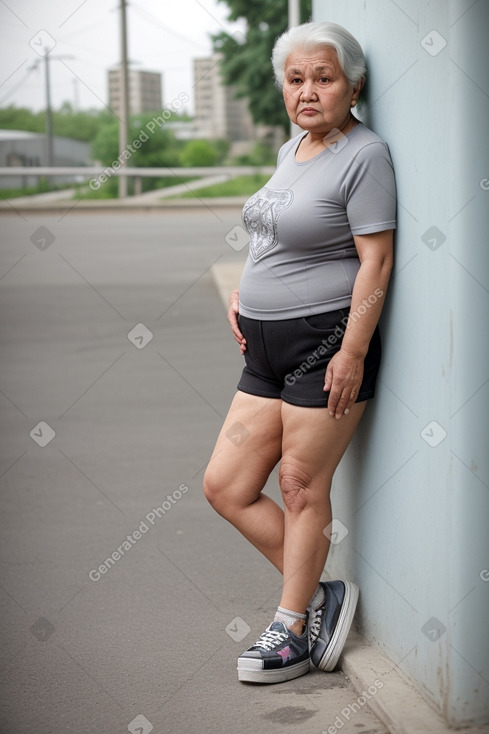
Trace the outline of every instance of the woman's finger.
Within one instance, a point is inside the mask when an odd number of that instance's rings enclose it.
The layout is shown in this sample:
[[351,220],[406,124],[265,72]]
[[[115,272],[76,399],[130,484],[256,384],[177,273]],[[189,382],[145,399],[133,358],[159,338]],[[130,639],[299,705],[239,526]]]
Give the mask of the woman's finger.
[[233,291],[230,295],[229,300],[229,306],[227,318],[232,330],[235,340],[239,343],[242,355],[246,350],[246,340],[240,330],[238,321],[239,307],[239,295],[237,291]]

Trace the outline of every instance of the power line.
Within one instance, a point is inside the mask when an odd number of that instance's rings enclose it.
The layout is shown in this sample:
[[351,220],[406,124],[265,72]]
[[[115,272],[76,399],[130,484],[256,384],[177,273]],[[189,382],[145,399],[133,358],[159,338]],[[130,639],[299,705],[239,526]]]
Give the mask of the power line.
[[31,73],[36,67],[34,66],[30,66],[27,71],[23,78],[13,87],[0,99],[0,105],[4,105],[2,104],[23,85]]
[[160,28],[176,38],[194,47],[197,45],[207,50],[207,47],[195,40],[181,34],[165,24],[155,15],[133,2],[131,2],[131,9],[133,10],[153,26],[157,24]]

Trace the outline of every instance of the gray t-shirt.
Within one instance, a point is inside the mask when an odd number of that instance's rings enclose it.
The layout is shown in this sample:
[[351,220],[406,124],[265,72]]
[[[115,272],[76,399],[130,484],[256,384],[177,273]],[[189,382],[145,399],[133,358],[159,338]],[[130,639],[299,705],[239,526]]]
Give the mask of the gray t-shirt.
[[279,151],[277,168],[268,183],[245,203],[242,219],[250,239],[249,252],[240,283],[240,313],[247,317],[263,320],[278,320],[301,317],[349,307],[355,278],[360,265],[353,237],[395,228],[396,204],[395,178],[388,147],[376,134],[361,123],[334,144],[306,162],[297,162],[295,153],[304,132],[285,143]]

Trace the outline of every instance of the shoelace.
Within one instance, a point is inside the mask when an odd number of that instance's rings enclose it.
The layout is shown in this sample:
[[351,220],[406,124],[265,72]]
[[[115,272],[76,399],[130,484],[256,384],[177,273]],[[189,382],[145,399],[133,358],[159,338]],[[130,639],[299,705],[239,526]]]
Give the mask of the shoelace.
[[255,643],[254,647],[259,647],[263,648],[269,652],[274,647],[283,642],[287,639],[288,635],[286,633],[280,632],[276,630],[269,630],[267,629],[260,637],[258,641]]
[[322,613],[322,608],[315,611],[311,610],[310,614],[308,627],[310,643],[312,646],[316,641],[318,637],[320,629]]

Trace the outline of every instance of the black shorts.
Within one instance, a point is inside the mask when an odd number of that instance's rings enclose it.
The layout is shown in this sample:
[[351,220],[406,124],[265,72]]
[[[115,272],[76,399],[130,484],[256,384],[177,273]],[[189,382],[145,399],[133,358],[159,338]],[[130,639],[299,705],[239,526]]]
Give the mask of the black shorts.
[[[290,404],[307,407],[326,407],[330,393],[323,391],[326,368],[330,360],[340,349],[349,313],[349,308],[300,318],[271,321],[262,321],[238,315],[240,329],[247,342],[244,358],[246,363],[238,387],[239,391],[269,398],[279,398]],[[381,352],[380,334],[376,327],[364,363],[364,376],[356,402],[361,402],[374,397],[375,384],[380,364]]]

